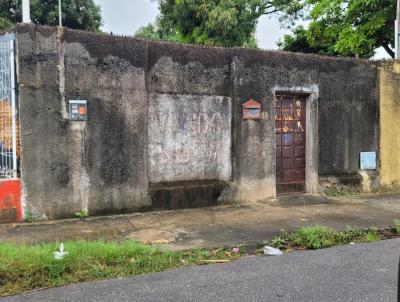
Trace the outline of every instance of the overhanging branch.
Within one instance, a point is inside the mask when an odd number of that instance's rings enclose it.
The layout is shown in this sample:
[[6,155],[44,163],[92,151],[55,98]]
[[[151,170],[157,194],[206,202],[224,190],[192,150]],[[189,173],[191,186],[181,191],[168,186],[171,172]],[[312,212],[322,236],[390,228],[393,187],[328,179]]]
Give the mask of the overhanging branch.
[[270,11],[266,11],[262,14],[264,15],[268,15],[279,11],[279,9],[275,9]]
[[395,55],[394,51],[390,48],[388,43],[380,43],[380,44],[391,57],[392,58],[396,57],[395,56]]

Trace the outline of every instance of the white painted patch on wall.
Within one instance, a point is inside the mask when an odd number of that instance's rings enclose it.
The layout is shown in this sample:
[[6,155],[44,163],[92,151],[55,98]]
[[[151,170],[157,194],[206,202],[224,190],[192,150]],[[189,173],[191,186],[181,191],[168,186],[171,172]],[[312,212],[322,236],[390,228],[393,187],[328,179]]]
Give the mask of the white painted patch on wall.
[[57,33],[57,37],[59,57],[59,63],[57,66],[59,73],[59,87],[61,106],[61,112],[62,116],[64,119],[68,119],[68,114],[65,101],[65,56],[66,48],[65,43],[63,38],[64,32],[63,28],[58,28]]
[[152,94],[150,100],[148,121],[149,157],[149,176],[150,182],[165,182],[195,180],[214,180],[218,179],[225,180],[230,179],[231,175],[231,98],[222,96]]
[[79,210],[86,211],[87,213],[89,206],[89,200],[90,180],[87,173],[85,166],[85,157],[84,148],[85,136],[84,138],[86,123],[87,122],[80,121],[76,122],[72,122],[71,127],[74,137],[73,154],[75,159],[72,166],[72,181],[74,202],[78,205]]

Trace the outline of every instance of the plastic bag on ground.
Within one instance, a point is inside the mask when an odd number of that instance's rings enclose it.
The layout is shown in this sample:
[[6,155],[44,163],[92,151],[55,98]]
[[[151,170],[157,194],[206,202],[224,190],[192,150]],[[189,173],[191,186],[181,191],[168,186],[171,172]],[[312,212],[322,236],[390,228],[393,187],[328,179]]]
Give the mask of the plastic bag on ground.
[[283,254],[279,249],[269,246],[264,246],[263,251],[264,251],[264,255],[275,256],[279,256]]

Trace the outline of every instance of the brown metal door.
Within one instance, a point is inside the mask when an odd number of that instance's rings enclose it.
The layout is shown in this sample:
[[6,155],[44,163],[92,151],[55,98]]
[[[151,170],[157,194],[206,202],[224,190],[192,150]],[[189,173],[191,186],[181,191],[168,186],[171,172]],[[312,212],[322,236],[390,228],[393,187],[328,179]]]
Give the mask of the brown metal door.
[[276,112],[275,116],[276,142],[276,172],[277,194],[301,192],[305,192],[305,155],[306,129],[305,120],[306,100],[305,96],[297,95],[277,95],[275,104]]

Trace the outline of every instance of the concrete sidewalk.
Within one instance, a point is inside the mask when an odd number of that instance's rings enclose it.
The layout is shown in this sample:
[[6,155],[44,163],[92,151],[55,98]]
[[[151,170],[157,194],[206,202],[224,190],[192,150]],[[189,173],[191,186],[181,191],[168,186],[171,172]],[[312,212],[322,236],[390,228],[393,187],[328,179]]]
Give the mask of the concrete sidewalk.
[[134,239],[144,243],[163,244],[172,249],[184,249],[204,247],[231,246],[239,244],[260,244],[280,234],[281,230],[293,231],[302,226],[319,224],[329,226],[341,231],[349,227],[357,227],[364,228],[373,226],[380,227],[393,225],[393,220],[400,217],[400,194],[380,195],[373,195],[360,195],[336,198],[330,198],[306,195],[282,197],[278,199],[252,204],[232,205],[206,208],[142,213],[103,217],[94,217],[81,220],[76,219],[20,224],[6,224],[0,225],[0,242],[24,242],[29,243],[59,241],[82,238],[89,239],[101,238],[115,240]]

